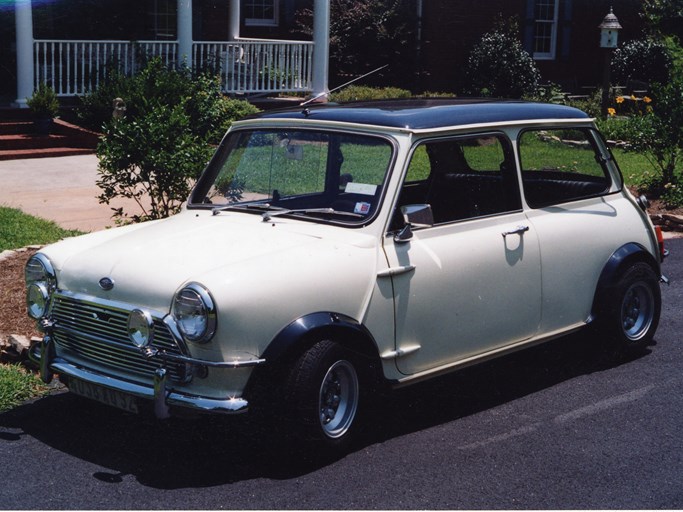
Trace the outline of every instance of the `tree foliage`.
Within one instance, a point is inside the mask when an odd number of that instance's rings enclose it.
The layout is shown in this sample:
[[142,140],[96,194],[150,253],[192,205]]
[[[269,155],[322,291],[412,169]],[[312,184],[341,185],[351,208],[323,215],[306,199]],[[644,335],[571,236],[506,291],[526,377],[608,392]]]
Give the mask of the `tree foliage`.
[[159,59],[152,59],[141,72],[131,77],[119,76],[84,100],[84,105],[97,106],[100,112],[115,96],[124,99],[126,106],[125,117],[104,122],[102,139],[97,149],[99,160],[99,176],[97,184],[103,190],[98,198],[101,203],[109,204],[115,198],[134,199],[140,209],[136,214],[120,208],[113,208],[117,222],[138,221],[162,218],[178,212],[213,151],[211,144],[217,144],[233,120],[258,110],[247,102],[228,99],[221,95],[218,78],[208,75],[193,76],[187,68],[178,70],[166,68]]
[[[384,85],[388,82],[403,86],[408,86],[414,77],[405,73],[405,69],[413,69],[415,58],[415,43],[413,2],[409,0],[331,0],[330,43],[330,67],[332,81],[340,83],[388,64],[388,68],[375,75],[368,77],[363,84]],[[303,9],[297,13],[297,31],[310,36],[312,34],[313,14],[312,9]]]
[[467,76],[471,94],[485,96],[515,98],[520,98],[527,94],[531,94],[537,89],[540,78],[540,73],[532,57],[524,50],[518,35],[519,31],[517,24],[513,19],[506,22],[498,21],[494,30],[483,35],[480,41],[474,45],[468,59]]
[[613,79],[618,83],[626,83],[630,80],[637,80],[649,83],[655,82],[665,83],[670,79],[673,60],[668,47],[664,42],[648,38],[629,41],[615,50],[612,60],[612,71]]
[[650,33],[658,37],[675,36],[680,40],[683,39],[683,0],[643,0],[642,11],[642,15],[648,26]]

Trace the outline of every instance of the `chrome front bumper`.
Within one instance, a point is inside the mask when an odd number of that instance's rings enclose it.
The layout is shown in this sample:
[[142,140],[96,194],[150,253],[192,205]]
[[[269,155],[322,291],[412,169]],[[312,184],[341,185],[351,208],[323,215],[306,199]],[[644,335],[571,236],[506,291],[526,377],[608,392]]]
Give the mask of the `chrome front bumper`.
[[[63,374],[92,384],[131,395],[135,397],[153,401],[155,415],[161,419],[170,417],[170,406],[177,406],[201,412],[228,413],[232,414],[245,412],[249,406],[247,400],[239,397],[233,397],[225,399],[218,399],[192,395],[168,389],[168,375],[163,354],[159,355],[160,367],[155,371],[153,379],[153,387],[138,384],[111,377],[82,368],[67,361],[55,355],[54,342],[48,330],[41,342],[33,346],[29,352],[29,358],[40,367],[40,376],[44,382],[49,383],[52,379],[53,373]],[[253,366],[266,362],[261,359],[246,361],[221,363],[200,361],[189,358],[183,358],[185,363],[214,367],[235,368]]]

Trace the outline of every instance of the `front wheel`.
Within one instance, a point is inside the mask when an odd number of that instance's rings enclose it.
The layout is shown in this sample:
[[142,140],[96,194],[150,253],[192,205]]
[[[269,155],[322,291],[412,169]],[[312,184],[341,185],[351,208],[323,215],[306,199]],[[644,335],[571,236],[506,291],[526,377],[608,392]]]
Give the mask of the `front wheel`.
[[286,407],[288,407],[289,428],[293,430],[293,436],[330,447],[337,447],[348,444],[356,429],[362,382],[361,376],[362,371],[356,355],[330,340],[324,340],[311,347],[298,358],[285,382]]
[[640,262],[632,265],[622,275],[614,288],[612,293],[602,298],[603,317],[600,321],[601,330],[613,347],[625,352],[631,352],[640,351],[651,342],[658,325],[661,309],[661,296],[658,277],[648,264]]

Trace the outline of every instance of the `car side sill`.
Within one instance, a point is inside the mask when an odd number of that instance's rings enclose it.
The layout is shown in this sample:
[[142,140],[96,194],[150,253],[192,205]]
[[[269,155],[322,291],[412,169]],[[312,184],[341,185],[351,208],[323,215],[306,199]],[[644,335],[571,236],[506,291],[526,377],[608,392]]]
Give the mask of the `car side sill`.
[[584,328],[590,323],[590,319],[585,322],[581,322],[564,329],[552,332],[545,336],[541,337],[535,337],[496,349],[430,369],[426,370],[394,380],[391,383],[393,388],[399,388],[448,373],[476,364],[543,343],[571,334]]

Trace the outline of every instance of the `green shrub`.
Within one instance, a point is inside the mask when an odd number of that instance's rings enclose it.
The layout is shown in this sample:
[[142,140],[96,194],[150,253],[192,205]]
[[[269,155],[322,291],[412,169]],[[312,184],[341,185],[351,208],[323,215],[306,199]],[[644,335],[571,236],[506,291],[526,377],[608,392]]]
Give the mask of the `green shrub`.
[[679,178],[678,183],[666,183],[663,188],[664,189],[661,195],[661,198],[666,208],[674,209],[683,206],[683,186],[681,185],[681,181]]
[[469,93],[476,95],[496,97],[519,98],[533,93],[537,90],[540,79],[540,73],[533,59],[523,48],[518,36],[519,31],[516,22],[511,20],[506,23],[499,21],[494,31],[485,34],[473,48],[469,55],[467,75],[469,86]]
[[407,90],[394,87],[378,87],[356,86],[349,86],[331,95],[330,100],[336,102],[366,101],[373,100],[394,99],[411,98],[411,92]]
[[627,128],[630,132],[628,139],[633,150],[637,151],[645,155],[654,167],[657,173],[648,185],[649,192],[664,198],[669,207],[683,206],[682,196],[679,189],[682,183],[679,166],[683,153],[683,79],[676,78],[664,85],[655,85],[652,90],[653,98],[652,103],[646,108],[642,114],[629,116]]
[[55,92],[53,88],[44,83],[41,83],[30,98],[27,98],[27,104],[30,109],[36,118],[53,118],[57,116],[59,112],[59,103]]
[[596,123],[600,131],[607,140],[618,141],[630,141],[633,136],[630,123],[628,118],[620,117],[608,117],[607,118],[597,117],[596,119]]
[[194,76],[188,68],[172,69],[167,68],[158,57],[147,62],[147,66],[134,76],[127,76],[115,69],[111,70],[110,76],[93,91],[81,98],[79,117],[86,126],[96,130],[102,130],[104,125],[112,119],[113,102],[115,98],[122,98],[126,106],[125,117],[128,119],[141,117],[159,106],[174,106],[182,103],[187,114],[190,118],[193,133],[213,143],[218,143],[233,120],[258,111],[254,106],[245,101],[230,99],[222,95],[220,77],[206,72]]
[[111,122],[105,126],[104,136],[97,149],[99,160],[99,177],[96,184],[103,190],[98,198],[101,203],[109,204],[111,199],[121,197],[135,200],[141,212],[132,215],[121,208],[113,210],[117,221],[132,221],[136,222],[166,217],[179,211],[182,203],[187,197],[194,183],[212,154],[213,148],[202,138],[192,133],[190,119],[183,110],[183,104],[172,107],[158,107],[134,120],[124,119]]
[[102,191],[98,199],[105,204],[118,197],[134,199],[140,209],[135,213],[114,208],[114,217],[117,222],[141,221],[166,217],[177,212],[213,152],[212,144],[217,144],[234,119],[259,111],[246,101],[230,100],[222,95],[219,78],[205,73],[194,78],[188,69],[175,70],[166,68],[159,59],[152,59],[143,70],[131,77],[118,76],[83,102],[91,106],[92,117],[97,118],[104,109],[106,96],[122,97],[127,105],[124,118],[107,120],[102,127],[104,136],[97,149],[100,176],[97,182]]
[[626,85],[631,79],[649,83],[655,82],[664,83],[670,79],[670,71],[672,67],[672,57],[668,48],[664,43],[649,38],[630,41],[615,50],[611,64],[613,81]]

